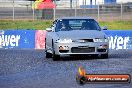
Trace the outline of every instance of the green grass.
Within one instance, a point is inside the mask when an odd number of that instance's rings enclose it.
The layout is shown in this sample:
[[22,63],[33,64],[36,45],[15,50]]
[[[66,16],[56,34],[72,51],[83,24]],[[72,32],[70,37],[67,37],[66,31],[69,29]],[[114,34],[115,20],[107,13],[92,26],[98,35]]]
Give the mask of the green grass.
[[[41,30],[45,30],[45,28],[50,27],[50,26],[52,23],[52,21],[43,21],[37,20],[33,21],[29,20],[24,20],[26,21],[20,20],[15,21],[9,20],[0,20],[0,28],[1,30],[10,29],[26,29]],[[125,30],[129,30],[127,29],[132,30],[132,21],[107,21],[109,22],[104,21],[100,21],[99,24],[101,26],[105,26],[109,27],[107,28],[111,30],[113,29],[120,30],[118,29]]]
[[50,27],[50,26],[52,23],[52,21],[32,21],[30,20],[26,21],[28,20],[24,21],[10,21],[4,20],[0,20],[0,29],[3,29],[1,30],[6,29],[28,29],[39,30],[43,30],[48,27]]
[[111,29],[117,30],[121,30],[119,29],[124,30],[132,30],[132,21],[111,21],[107,22],[99,22],[100,26],[107,26],[109,28],[107,29],[113,30]]

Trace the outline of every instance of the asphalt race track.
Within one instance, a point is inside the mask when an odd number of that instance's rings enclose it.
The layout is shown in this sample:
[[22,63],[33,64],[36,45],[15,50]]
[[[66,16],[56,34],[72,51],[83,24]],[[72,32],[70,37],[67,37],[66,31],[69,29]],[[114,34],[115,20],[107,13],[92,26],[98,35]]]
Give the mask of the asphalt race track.
[[[85,67],[87,73],[90,74],[98,74],[96,73],[103,74],[128,74],[132,75],[132,51],[127,50],[123,50],[111,51],[110,50],[109,59],[95,59],[97,58],[91,59],[93,57],[84,57],[66,58],[62,58],[66,60],[57,61],[53,61],[50,57],[50,59],[46,59],[45,57],[44,50],[0,50],[0,88],[132,88],[132,83],[128,84],[86,84],[82,86],[78,85],[76,82],[75,76],[76,76],[77,69],[80,65]],[[74,59],[78,58],[77,59],[77,60]],[[73,60],[68,60],[71,59]]]

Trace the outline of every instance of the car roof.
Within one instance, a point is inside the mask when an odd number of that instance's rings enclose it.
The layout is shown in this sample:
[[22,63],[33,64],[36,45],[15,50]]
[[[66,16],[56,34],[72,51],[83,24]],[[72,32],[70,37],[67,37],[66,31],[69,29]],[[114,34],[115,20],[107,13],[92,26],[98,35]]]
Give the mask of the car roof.
[[58,20],[67,19],[92,19],[94,18],[86,17],[61,17],[63,18],[59,18]]

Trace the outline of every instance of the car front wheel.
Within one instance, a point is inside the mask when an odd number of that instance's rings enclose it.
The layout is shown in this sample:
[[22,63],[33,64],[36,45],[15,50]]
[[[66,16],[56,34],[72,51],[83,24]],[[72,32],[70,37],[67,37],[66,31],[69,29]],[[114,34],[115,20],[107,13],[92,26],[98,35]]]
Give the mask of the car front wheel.
[[53,51],[52,49],[53,54],[52,55],[53,61],[57,61],[60,60],[60,55],[56,55],[55,52],[53,43],[52,42],[52,47]]
[[45,51],[46,57],[47,58],[52,58],[52,54],[47,52],[48,51]]
[[57,61],[60,60],[60,55],[56,55],[54,52],[53,57],[53,61]]

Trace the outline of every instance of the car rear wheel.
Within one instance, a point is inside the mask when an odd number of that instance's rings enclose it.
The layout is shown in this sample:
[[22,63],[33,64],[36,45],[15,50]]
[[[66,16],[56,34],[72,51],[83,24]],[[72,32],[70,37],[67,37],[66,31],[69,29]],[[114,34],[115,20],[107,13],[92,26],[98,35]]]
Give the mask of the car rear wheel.
[[101,58],[103,59],[107,59],[108,57],[108,53],[106,54],[101,54]]

